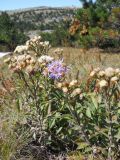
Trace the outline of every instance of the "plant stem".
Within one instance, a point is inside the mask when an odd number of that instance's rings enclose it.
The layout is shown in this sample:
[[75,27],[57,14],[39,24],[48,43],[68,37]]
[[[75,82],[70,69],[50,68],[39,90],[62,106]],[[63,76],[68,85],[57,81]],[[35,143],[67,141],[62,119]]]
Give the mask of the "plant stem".
[[74,107],[72,106],[74,110],[71,110],[70,106],[69,108],[70,112],[73,117],[75,118],[77,123],[80,128],[80,130],[82,134],[82,136],[86,143],[90,145],[91,146],[92,146],[89,140],[89,138],[86,132],[85,133],[84,125],[80,123],[80,119],[76,111],[75,110],[75,105]]
[[111,95],[110,97],[108,93],[107,96],[105,100],[105,103],[108,114],[109,127],[108,136],[109,140],[108,153],[108,159],[111,160],[112,160],[112,152],[113,154],[112,148],[114,144],[113,143],[113,131],[112,127],[113,129],[112,120],[112,112],[111,105],[110,100],[111,102]]

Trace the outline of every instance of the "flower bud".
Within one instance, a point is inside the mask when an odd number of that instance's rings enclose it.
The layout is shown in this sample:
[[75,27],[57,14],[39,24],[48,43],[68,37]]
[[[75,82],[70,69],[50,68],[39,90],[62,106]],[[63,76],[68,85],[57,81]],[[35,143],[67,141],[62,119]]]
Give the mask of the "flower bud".
[[57,88],[61,89],[62,87],[62,83],[58,82],[60,83],[57,83]]
[[98,74],[99,77],[103,77],[105,74],[105,72],[103,71],[99,71]]
[[69,87],[72,87],[76,85],[78,81],[77,80],[73,80],[69,83]]
[[118,74],[120,73],[120,69],[118,67],[116,70],[115,68],[115,73]]
[[40,67],[45,67],[46,65],[46,63],[42,63],[41,62]]
[[106,77],[110,77],[114,76],[115,72],[116,71],[112,68],[110,67],[106,69],[105,68],[105,73]]
[[27,59],[26,62],[29,66],[30,63],[30,60]]
[[95,70],[94,72],[93,70],[90,74],[90,77],[94,77],[96,74]]
[[29,56],[28,54],[26,57],[27,60],[30,60],[31,58],[30,54]]
[[30,65],[26,67],[26,71],[27,73],[31,73],[33,70],[33,66]]
[[62,90],[65,94],[66,93],[68,92],[68,88],[67,87],[63,87]]
[[118,77],[114,76],[116,77],[112,77],[111,80],[111,82],[117,82],[119,80]]
[[95,72],[99,72],[100,70],[100,68],[98,67],[94,69]]
[[30,64],[35,64],[35,59],[31,59],[30,62]]
[[25,62],[21,62],[20,64],[21,68],[25,68],[26,65]]
[[103,88],[108,86],[108,82],[105,80],[101,80],[102,81],[99,81],[98,85],[101,87],[99,88]]
[[80,88],[76,88],[72,93],[71,96],[73,97],[79,95],[81,93],[81,89]]
[[13,68],[16,67],[16,63],[13,63],[12,66]]

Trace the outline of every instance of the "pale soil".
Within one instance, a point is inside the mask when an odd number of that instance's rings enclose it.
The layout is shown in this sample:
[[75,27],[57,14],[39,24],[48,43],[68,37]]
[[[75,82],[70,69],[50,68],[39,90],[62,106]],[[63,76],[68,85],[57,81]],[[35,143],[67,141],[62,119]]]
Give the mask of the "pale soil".
[[5,56],[10,54],[10,52],[0,52],[0,58],[4,57]]

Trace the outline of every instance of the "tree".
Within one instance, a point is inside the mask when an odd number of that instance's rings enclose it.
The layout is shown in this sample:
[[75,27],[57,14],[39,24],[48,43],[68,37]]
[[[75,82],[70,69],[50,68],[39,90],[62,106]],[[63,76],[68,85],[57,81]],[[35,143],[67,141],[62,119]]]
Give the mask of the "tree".
[[19,44],[21,44],[25,42],[27,38],[18,27],[16,27],[15,23],[10,19],[9,15],[5,12],[3,12],[0,16],[0,45],[4,45],[6,46],[8,50],[12,50]]
[[85,8],[85,9],[90,7],[90,6],[94,4],[92,0],[78,0],[83,4],[83,8]]
[[111,12],[112,9],[116,7],[120,7],[120,0],[96,0],[96,5],[98,6],[102,6],[109,12]]

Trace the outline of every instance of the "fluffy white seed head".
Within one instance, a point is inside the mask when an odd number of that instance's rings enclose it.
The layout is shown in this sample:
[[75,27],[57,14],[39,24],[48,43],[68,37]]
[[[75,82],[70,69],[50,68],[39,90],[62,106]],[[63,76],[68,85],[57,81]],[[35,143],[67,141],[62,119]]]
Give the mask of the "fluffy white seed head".
[[68,88],[67,87],[63,87],[62,90],[65,94],[66,93],[68,92]]
[[95,70],[94,72],[93,70],[90,74],[90,77],[94,77],[96,74]]
[[105,75],[105,71],[99,71],[98,74],[99,77],[103,77]]
[[102,88],[107,87],[108,86],[108,82],[106,80],[102,80],[98,82],[99,87]]
[[26,45],[20,45],[22,46],[17,46],[15,50],[14,49],[14,53],[20,53],[28,50],[28,46]]
[[71,96],[73,97],[79,95],[81,93],[81,89],[80,88],[76,88],[72,93]]
[[48,63],[54,60],[54,58],[46,55],[41,56],[39,59],[38,57],[38,62],[41,63]]
[[110,77],[114,76],[115,72],[116,71],[112,68],[110,67],[106,69],[105,68],[105,73],[106,77]]
[[111,82],[116,82],[120,79],[116,76],[115,76],[111,78]]
[[69,83],[69,87],[71,87],[75,86],[78,82],[77,80],[73,80]]

